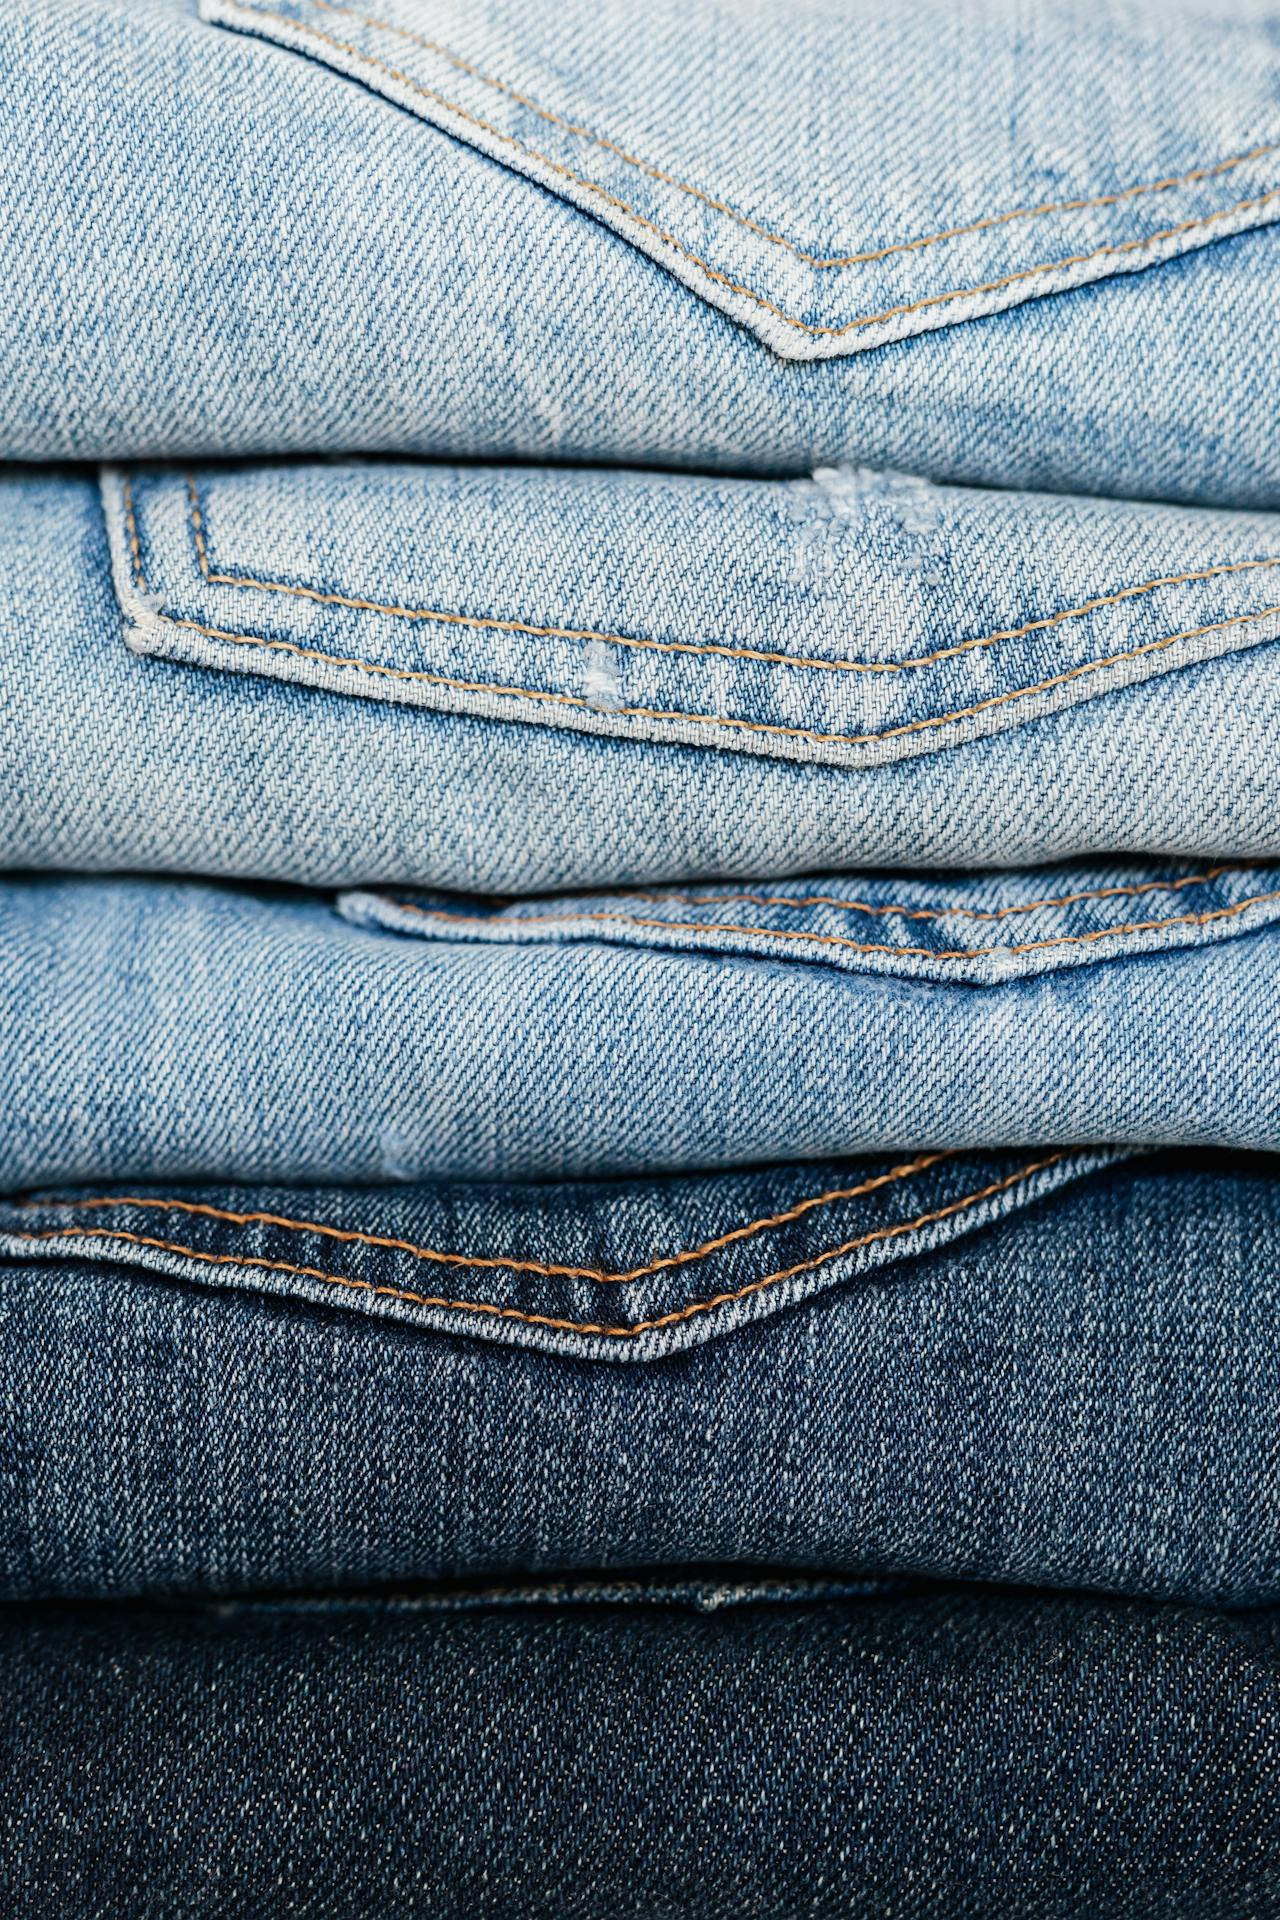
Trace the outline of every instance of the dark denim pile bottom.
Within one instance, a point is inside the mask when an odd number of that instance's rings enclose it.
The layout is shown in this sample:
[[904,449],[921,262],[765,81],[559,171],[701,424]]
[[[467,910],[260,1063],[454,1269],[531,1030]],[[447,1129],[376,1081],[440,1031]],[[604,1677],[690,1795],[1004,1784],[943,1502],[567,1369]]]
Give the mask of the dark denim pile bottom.
[[870,1920],[1263,1920],[1280,1909],[1280,1180],[1262,1156],[1029,1151],[810,1164],[643,1181],[386,1189],[89,1189],[25,1196],[0,1209],[0,1854],[16,1864],[3,1911],[19,1917],[352,1920],[777,1920],[832,1914]]
[[186,1920],[437,1916],[443,1920],[740,1920],[740,1916],[947,1916],[947,1920],[1258,1920],[1275,1913],[1280,1870],[1280,1615],[1232,1616],[1133,1602],[938,1591],[879,1598],[748,1602],[708,1613],[617,1596],[446,1611],[408,1601],[263,1604],[121,1613],[87,1606],[19,1611],[0,1630],[0,1836],[25,1859],[26,1883],[5,1899],[11,1916],[181,1915]]

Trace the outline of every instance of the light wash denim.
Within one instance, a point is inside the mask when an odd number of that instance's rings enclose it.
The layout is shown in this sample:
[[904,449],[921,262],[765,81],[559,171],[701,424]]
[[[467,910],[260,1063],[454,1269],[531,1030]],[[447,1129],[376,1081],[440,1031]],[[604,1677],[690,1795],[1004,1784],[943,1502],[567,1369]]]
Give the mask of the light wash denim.
[[1280,347],[1274,322],[1280,281],[1280,59],[1271,7],[1256,0],[1062,0],[1030,11],[1016,0],[748,0],[560,1],[368,0],[5,0],[0,12],[0,190],[6,209],[6,297],[0,319],[0,455],[36,459],[350,451],[647,463],[772,473],[849,459],[954,480],[1235,504],[1280,505]]
[[962,1578],[1235,1606],[1280,1605],[1280,1511],[1274,1493],[1275,1436],[1280,1418],[1280,1162],[1210,1155],[1018,1152],[800,1164],[651,1181],[352,1190],[91,1185],[0,1208],[0,1587],[4,1600],[344,1589],[666,1571],[667,1585],[782,1586],[795,1570],[847,1582]]
[[1100,851],[1218,858],[1280,855],[1280,517],[943,487],[895,475],[835,469],[788,482],[566,469],[462,468],[422,464],[123,470],[102,484],[31,474],[0,486],[0,865],[189,871],[326,884],[408,884],[495,893],[887,866],[1019,864]]
[[580,896],[503,907],[452,897],[361,892],[331,898],[146,880],[11,880],[0,892],[0,1186],[137,1178],[338,1184],[616,1174],[890,1150],[1160,1142],[1280,1148],[1280,872],[1275,868],[1138,869],[1104,865],[945,881],[861,875],[742,888]]
[[1269,1920],[1280,1913],[1276,1795],[1280,1187],[1280,16],[1266,0],[367,0],[0,0],[0,463],[0,1199],[0,1882],[19,1917],[676,1920]]
[[733,1608],[715,1615],[548,1595],[531,1605],[443,1613],[405,1598],[108,1610],[40,1607],[0,1615],[0,1845],[12,1867],[7,1913],[21,1920],[581,1920],[1143,1920],[1272,1920],[1280,1861],[1280,1619],[1079,1599],[949,1593]]

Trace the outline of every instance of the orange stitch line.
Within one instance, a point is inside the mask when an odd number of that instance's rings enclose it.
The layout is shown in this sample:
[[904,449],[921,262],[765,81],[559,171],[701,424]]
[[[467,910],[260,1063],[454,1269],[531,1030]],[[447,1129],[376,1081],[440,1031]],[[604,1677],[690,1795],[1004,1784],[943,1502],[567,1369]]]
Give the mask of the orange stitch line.
[[1209,883],[1225,874],[1248,871],[1247,867],[1223,863],[1200,874],[1173,880],[1160,880],[1082,890],[1066,895],[1046,898],[990,910],[980,910],[957,906],[935,907],[874,904],[828,895],[792,896],[770,895],[743,892],[694,895],[668,891],[621,889],[617,896],[656,904],[709,905],[736,903],[799,909],[828,906],[880,917],[899,917],[910,920],[932,920],[953,917],[992,922],[1045,909],[1057,909],[1090,900],[1140,896],[1155,891],[1174,892]]
[[[955,917],[998,922],[1006,918],[1049,908],[1060,908],[1087,900],[1139,896],[1155,891],[1175,892],[1211,882],[1225,874],[1249,870],[1226,862],[1199,874],[1170,881],[1152,881],[1131,885],[1089,889],[992,910],[977,910],[954,906],[930,908],[877,905],[822,895],[795,898],[744,893],[696,896],[655,892],[628,892],[625,897],[661,903],[669,901],[692,905],[716,904],[721,901],[798,908],[824,905],[875,915],[920,919]],[[195,477],[188,473],[187,482],[202,573],[210,578]],[[134,571],[142,586],[131,482],[124,480],[127,518],[134,550]],[[1175,579],[1184,580],[1207,576],[1186,574]],[[216,630],[201,628],[212,636]]]
[[[805,942],[848,949],[864,954],[927,958],[940,961],[961,961],[997,954],[1019,955],[1065,945],[1088,944],[1115,937],[1126,937],[1180,925],[1204,925],[1236,915],[1254,906],[1280,898],[1280,889],[1250,897],[1229,907],[1104,928],[1085,934],[1052,937],[1010,945],[948,950],[860,943],[845,936],[718,923],[688,922],[643,918],[606,911],[519,915],[501,924],[516,928],[533,923],[577,921],[615,923],[645,928],[700,933],[744,935],[787,942]],[[383,896],[389,904],[409,912],[455,924],[494,925],[494,917],[461,915]]]
[[140,543],[135,513],[133,493],[131,480],[126,476],[123,480],[122,491],[126,525],[132,556],[132,568],[134,583],[143,592],[148,591],[143,573],[140,552]]
[[796,318],[751,288],[730,278],[629,204],[600,185],[472,113],[433,89],[423,87],[405,72],[309,24],[285,17],[265,7],[244,5],[243,0],[223,0],[233,11],[273,20],[291,30],[317,40],[350,57],[382,71],[407,90],[432,101],[499,142],[527,155],[619,210],[713,281],[769,313],[787,326],[815,337],[841,338],[850,332],[955,300],[994,293],[1044,273],[1058,272],[1102,258],[1120,257],[1205,228],[1243,212],[1256,211],[1280,197],[1280,188],[1237,202],[1228,207],[1127,242],[1104,246],[1008,274],[995,280],[906,303],[838,325],[818,325]]
[[617,1338],[630,1338],[666,1327],[738,1301],[874,1243],[899,1238],[956,1215],[1027,1180],[1068,1157],[1064,1150],[1026,1165],[1005,1178],[907,1222],[869,1232],[734,1290],[687,1304],[661,1316],[631,1324],[612,1325],[567,1320],[492,1303],[437,1297],[256,1256],[209,1253],[177,1243],[117,1230],[73,1227],[11,1234],[11,1238],[28,1242],[83,1239],[127,1244],[165,1251],[213,1265],[232,1265],[303,1276],[345,1288],[428,1307],[516,1321],[562,1331]]
[[346,14],[372,28],[392,33],[435,54],[483,84],[502,93],[568,133],[585,138],[648,175],[696,199],[764,239],[788,251],[816,269],[840,268],[879,261],[897,254],[924,249],[944,241],[967,236],[1020,220],[1120,204],[1132,198],[1205,181],[1280,150],[1275,144],[1263,144],[1219,162],[1105,194],[1019,208],[905,242],[856,253],[829,257],[814,255],[793,240],[768,229],[722,199],[625,150],[621,145],[592,129],[569,120],[503,81],[487,74],[450,49],[400,25],[382,20],[332,0],[311,0],[324,11]]
[[629,1283],[700,1261],[729,1245],[800,1218],[815,1209],[862,1196],[908,1178],[954,1155],[955,1149],[928,1154],[851,1187],[831,1190],[801,1201],[785,1211],[751,1221],[695,1247],[626,1271],[612,1272],[594,1268],[544,1263],[513,1258],[441,1252],[396,1238],[258,1211],[232,1211],[203,1203],[134,1195],[97,1196],[68,1202],[28,1201],[20,1203],[30,1208],[56,1204],[79,1210],[120,1207],[176,1212],[238,1224],[262,1224],[299,1232],[310,1232],[342,1242],[400,1251],[430,1263],[452,1266],[506,1270],[548,1278],[585,1279],[600,1283]]
[[662,641],[587,628],[535,625],[518,620],[476,616],[379,602],[313,587],[211,570],[195,475],[186,473],[192,527],[201,574],[207,583],[274,592],[404,619],[578,641],[599,641],[637,649],[727,657],[803,669],[891,674],[931,664],[1043,630],[1164,587],[1200,582],[1223,575],[1280,567],[1280,556],[1267,556],[1157,577],[1011,628],[1004,629],[892,663],[803,656],[730,644]]
[[[903,724],[876,733],[853,735],[754,721],[736,717],[632,706],[609,709],[609,718],[636,717],[745,731],[832,744],[866,745],[940,727],[1013,701],[1038,694],[1101,669],[1169,648],[1175,643],[1280,614],[1280,602],[1256,611],[1188,629],[1138,647],[1099,658],[1023,688],[1011,690],[957,710]],[[281,652],[329,666],[351,669],[390,679],[439,685],[465,692],[493,694],[597,712],[585,697],[494,683],[470,681],[424,670],[393,668],[354,657],[336,656],[290,642],[211,627],[189,618],[165,615],[168,624],[236,645]]]

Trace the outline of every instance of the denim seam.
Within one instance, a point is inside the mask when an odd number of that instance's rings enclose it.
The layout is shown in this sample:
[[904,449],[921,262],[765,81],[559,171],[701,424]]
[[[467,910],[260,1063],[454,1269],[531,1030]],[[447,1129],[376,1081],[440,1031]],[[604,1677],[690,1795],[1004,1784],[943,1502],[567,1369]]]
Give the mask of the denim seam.
[[[1178,926],[1202,926],[1232,917],[1252,907],[1280,899],[1280,889],[1256,895],[1227,907],[1098,929],[1084,934],[1060,935],[1009,945],[947,950],[859,942],[842,935],[695,921],[687,922],[645,918],[607,911],[594,911],[521,915],[497,924],[515,928],[531,924],[597,922],[621,924],[651,930],[758,937],[783,942],[801,942],[849,949],[862,954],[923,958],[933,961],[960,962],[996,955],[1016,956],[1063,946],[1090,944],[1106,939],[1130,937]],[[378,895],[386,905],[427,918],[466,925],[494,926],[495,916],[465,915]]]
[[[745,1223],[690,1250],[654,1260],[643,1267],[617,1272],[496,1256],[474,1256],[431,1249],[393,1237],[262,1212],[242,1212],[191,1201],[124,1194],[87,1197],[57,1204],[74,1210],[125,1207],[186,1214],[236,1225],[261,1224],[296,1232],[311,1232],[341,1242],[399,1251],[432,1264],[506,1270],[548,1278],[586,1279],[605,1284],[630,1284],[660,1272],[696,1263],[732,1244],[796,1220],[818,1208],[857,1198],[901,1182],[955,1155],[957,1148],[927,1154],[849,1188],[829,1190],[801,1201],[786,1210]],[[29,1209],[49,1205],[37,1199],[18,1203]]]
[[908,241],[843,256],[824,257],[809,252],[797,242],[767,228],[721,198],[624,149],[619,143],[591,128],[573,122],[506,82],[487,74],[453,50],[396,23],[382,20],[334,0],[312,0],[313,5],[327,12],[344,14],[371,28],[391,33],[440,57],[481,84],[503,94],[568,134],[593,142],[631,166],[697,200],[770,243],[785,249],[818,271],[878,262],[898,254],[922,250],[943,242],[980,233],[1011,222],[1116,205],[1137,197],[1199,183],[1280,151],[1275,143],[1264,143],[1220,161],[1108,193],[1022,207]]
[[619,889],[613,897],[650,903],[697,906],[741,903],[801,911],[830,908],[879,917],[899,917],[909,920],[934,920],[955,917],[991,923],[1044,910],[1062,910],[1084,901],[1143,896],[1156,891],[1176,892],[1208,884],[1224,875],[1252,871],[1249,865],[1221,864],[1198,874],[1176,879],[1085,889],[1066,895],[1033,900],[996,909],[974,909],[961,906],[910,906],[897,903],[871,903],[824,895],[800,896],[765,895],[743,892],[694,895],[677,892]]
[[[608,709],[609,718],[637,718],[691,724],[841,745],[871,745],[970,718],[1014,700],[1028,698],[1104,668],[1164,650],[1178,643],[1280,614],[1280,602],[1258,610],[1180,631],[1153,642],[1087,662],[1027,687],[1011,690],[939,716],[930,716],[875,733],[852,735],[750,720],[738,717],[627,705]],[[372,676],[447,687],[458,691],[494,695],[568,707],[598,715],[600,710],[585,696],[463,679],[426,670],[392,667],[351,656],[337,656],[287,641],[215,627],[187,617],[164,613],[157,615],[173,627],[193,631],[229,644],[285,653],[326,666],[364,672]],[[133,497],[130,481],[123,479],[126,520],[132,511]],[[136,586],[146,591],[140,578]]]
[[321,603],[411,620],[578,641],[586,640],[661,652],[719,656],[793,668],[864,673],[894,673],[925,666],[1054,627],[1062,623],[1165,587],[1202,582],[1229,574],[1280,567],[1280,556],[1265,556],[1157,577],[1036,619],[927,653],[892,662],[827,659],[724,644],[665,641],[592,629],[534,625],[520,621],[384,603],[310,586],[223,572],[213,567],[208,551],[207,534],[195,475],[188,471],[186,478],[192,531],[200,571],[206,583],[287,594]]
[[125,525],[131,553],[132,575],[136,588],[145,594],[149,591],[142,561],[139,530],[137,521],[132,483],[127,476],[123,479],[122,491]]
[[1236,202],[1225,208],[1125,242],[1111,244],[1013,272],[984,283],[929,296],[837,325],[814,324],[792,315],[750,287],[726,275],[629,204],[597,183],[472,113],[436,91],[422,86],[401,70],[309,24],[239,0],[222,0],[223,5],[250,18],[265,18],[326,44],[369,67],[378,68],[405,89],[432,101],[497,141],[522,153],[605,201],[681,256],[710,281],[748,301],[791,328],[813,337],[841,338],[849,333],[957,300],[995,293],[1046,273],[1060,272],[1101,259],[1124,257],[1265,206],[1280,197],[1280,187]]
[[610,718],[639,718],[686,723],[843,745],[867,745],[938,727],[976,715],[1013,700],[1033,696],[1097,670],[1167,648],[1181,641],[1280,614],[1279,602],[1252,613],[1186,630],[1157,641],[1084,664],[1039,683],[992,697],[968,707],[870,734],[851,735],[722,716],[636,706],[611,707],[604,714],[584,696],[467,680],[428,671],[388,667],[353,657],[336,656],[281,640],[212,627],[192,619],[164,614],[169,624],[235,645],[282,652],[324,665],[361,671],[376,676],[448,687],[461,692],[486,693],[569,707]]
[[60,1240],[89,1240],[125,1244],[168,1252],[213,1265],[229,1265],[292,1274],[348,1289],[431,1308],[511,1320],[554,1330],[614,1338],[633,1338],[733,1304],[867,1246],[901,1237],[952,1217],[1013,1188],[1068,1157],[1065,1150],[1031,1162],[1002,1179],[907,1222],[872,1230],[809,1258],[769,1274],[738,1289],[688,1303],[665,1314],[635,1323],[616,1325],[574,1321],[491,1303],[422,1295],[417,1292],[252,1255],[232,1253],[215,1254],[172,1242],[120,1230],[71,1227],[10,1234],[13,1240],[47,1243]]

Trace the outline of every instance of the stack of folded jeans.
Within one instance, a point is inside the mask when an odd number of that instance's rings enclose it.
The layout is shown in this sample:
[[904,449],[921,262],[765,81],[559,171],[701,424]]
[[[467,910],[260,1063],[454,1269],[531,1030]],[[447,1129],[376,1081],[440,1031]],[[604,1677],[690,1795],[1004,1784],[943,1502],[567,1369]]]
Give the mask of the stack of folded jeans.
[[8,284],[0,331],[0,1443],[0,1860],[15,1920],[721,1920],[1262,1920],[1280,1905],[1280,297],[1280,24],[1263,1],[650,0],[0,0]]

